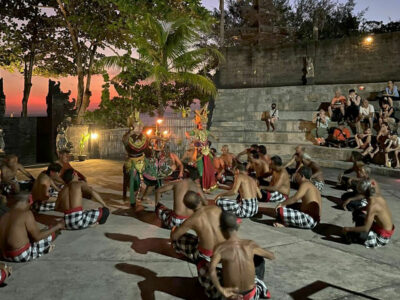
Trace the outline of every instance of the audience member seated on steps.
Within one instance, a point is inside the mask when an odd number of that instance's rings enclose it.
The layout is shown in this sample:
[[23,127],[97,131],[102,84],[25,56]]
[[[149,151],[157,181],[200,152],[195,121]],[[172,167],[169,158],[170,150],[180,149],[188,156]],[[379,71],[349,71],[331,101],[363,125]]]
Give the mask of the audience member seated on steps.
[[267,131],[270,131],[271,126],[272,128],[272,132],[276,131],[275,130],[275,124],[279,119],[279,112],[275,103],[272,103],[271,105],[271,109],[268,113],[268,111],[265,111],[263,112],[261,120],[264,121],[265,121],[267,127]]
[[52,180],[59,177],[59,173],[62,167],[58,164],[53,163],[49,165],[46,171],[41,172],[34,183],[31,195],[33,203],[32,205],[32,209],[37,212],[51,211],[55,209],[55,201],[57,200],[58,194],[60,190],[55,184]]
[[[340,174],[339,173],[338,180],[338,186],[340,186],[347,190],[354,187],[354,182],[356,186],[359,180],[369,179],[370,170],[368,169],[363,161],[363,157],[360,153],[356,151],[352,151],[351,156],[351,161],[353,164],[352,168],[346,170]],[[354,172],[355,171],[356,175],[357,176],[353,177],[347,176]]]
[[83,204],[82,191],[85,183],[79,180],[78,176],[73,169],[69,169],[64,172],[62,179],[66,184],[59,193],[55,210],[58,211],[64,212],[64,217],[66,229],[71,230],[75,230],[84,229],[90,226],[105,223],[109,215],[109,210],[100,196],[92,199],[104,206],[97,209],[87,210],[83,210]]
[[363,123],[367,123],[367,124],[371,130],[373,129],[373,125],[375,117],[375,110],[373,105],[369,104],[368,100],[367,99],[363,99],[361,103],[360,110],[360,122]]
[[396,135],[392,134],[390,134],[388,139],[385,142],[386,146],[385,151],[385,166],[388,167],[392,167],[392,164],[390,159],[389,158],[389,154],[393,152],[394,152],[394,158],[396,163],[395,168],[400,168],[399,160],[400,146],[400,137]]
[[[265,264],[264,257],[271,260],[275,259],[274,254],[262,248],[252,241],[240,239],[237,234],[240,222],[234,214],[224,212],[221,216],[221,229],[223,234],[227,240],[216,246],[210,268],[210,275],[212,282],[224,299],[241,299],[256,300],[261,298],[268,299],[271,297],[267,287],[263,281],[265,270]],[[216,272],[221,270],[217,267],[221,262],[222,266],[222,272]]]
[[[398,88],[394,83],[393,81],[388,81],[388,84],[383,95],[385,97],[389,97],[393,99],[391,100],[399,100],[400,98],[400,97],[399,93]],[[392,104],[391,106],[393,106]]]
[[[296,181],[299,186],[299,188],[295,195],[276,206],[275,211],[275,216],[277,220],[273,225],[276,227],[290,226],[305,229],[312,229],[320,222],[321,208],[321,195],[317,188],[310,181],[312,171],[310,168],[303,166],[296,175]],[[298,200],[301,200],[301,205],[296,207],[297,209],[287,207],[290,206],[294,206]]]
[[[203,193],[200,182],[200,175],[196,167],[187,166],[186,169],[189,174],[189,178],[171,182],[157,189],[155,193],[155,212],[158,218],[162,221],[162,225],[170,230],[174,227],[178,227],[188,218],[193,214],[193,210],[186,207],[183,201],[184,197],[188,191],[192,191],[198,193],[204,206],[206,206],[208,203]],[[172,190],[173,192],[173,197],[174,201],[172,210],[163,205],[159,202],[162,194]]]
[[330,117],[332,121],[342,121],[345,115],[345,110],[346,98],[342,95],[341,94],[340,90],[335,91],[335,97],[331,100],[331,104],[328,108],[329,117]]
[[[7,195],[18,194],[22,190],[31,190],[33,183],[35,179],[18,161],[18,157],[14,154],[10,154],[5,157],[4,162],[0,168],[1,172],[1,178],[0,189],[2,194]],[[18,171],[30,179],[27,181],[18,181],[17,176]]]
[[394,117],[394,108],[390,106],[388,102],[383,102],[382,107],[379,114],[379,126],[382,126],[383,123],[388,123],[391,129],[392,128],[393,128],[396,122],[395,118]]
[[330,120],[331,119],[327,116],[326,115],[325,110],[321,109],[319,113],[315,114],[312,121],[317,126],[311,132],[312,135],[318,145],[324,144],[329,135],[329,130],[328,132]]
[[389,242],[395,228],[392,221],[392,215],[387,203],[380,193],[376,189],[372,180],[364,180],[358,183],[357,189],[359,193],[365,196],[368,202],[367,210],[366,214],[363,210],[357,210],[353,212],[353,219],[356,227],[344,227],[343,230],[347,242],[352,242],[364,244],[368,248],[374,248],[384,246]]
[[[206,294],[210,299],[220,298],[220,294],[216,288],[212,283],[209,272],[209,269],[215,246],[226,240],[221,231],[221,226],[220,221],[222,210],[218,207],[213,205],[207,206],[203,205],[201,197],[193,191],[188,191],[184,198],[184,204],[195,213],[189,217],[180,227],[171,229],[171,242],[172,246],[178,254],[182,254],[197,266],[199,284],[205,289]],[[197,235],[189,233],[192,229]]]
[[12,268],[3,263],[0,263],[0,286],[4,283],[7,278],[11,276],[12,272]]
[[309,179],[317,188],[320,192],[322,192],[324,185],[324,179],[322,169],[314,160],[313,162],[311,158],[308,154],[304,153],[302,156],[302,165],[311,169],[312,173],[311,177]]
[[288,199],[290,191],[290,179],[289,175],[286,170],[282,165],[282,159],[278,156],[273,156],[271,159],[271,163],[272,177],[271,181],[268,186],[259,186],[262,190],[263,198],[259,201],[270,202],[282,202],[287,199]]
[[362,154],[366,157],[370,156],[371,160],[379,153],[383,154],[385,153],[386,145],[386,140],[389,139],[390,131],[388,123],[383,122],[381,126],[380,130],[376,138],[376,146],[372,150],[370,149],[364,153]]
[[27,194],[20,193],[11,197],[10,202],[14,202],[12,208],[0,218],[0,252],[3,259],[14,262],[26,262],[38,258],[43,255],[51,252],[54,248],[53,242],[58,231],[65,228],[64,221],[58,223],[53,227],[43,231],[41,231],[35,220],[33,213],[31,212]]
[[357,145],[356,149],[366,150],[367,148],[371,146],[372,134],[372,132],[370,128],[368,128],[364,130],[364,133],[360,134],[360,133],[355,135],[355,140]]
[[354,89],[350,89],[352,90],[349,90],[349,94],[346,103],[346,112],[345,119],[349,122],[355,124],[359,121],[360,107],[361,101],[361,97],[357,95]]
[[[263,197],[259,189],[255,180],[247,175],[247,171],[245,166],[241,164],[237,164],[234,168],[235,175],[234,184],[231,190],[218,194],[215,198],[216,205],[220,207],[224,211],[229,211],[233,213],[240,218],[250,218],[258,213],[258,198]],[[225,197],[230,196],[235,196],[239,193],[237,200],[233,200]]]
[[332,144],[337,147],[346,147],[349,145],[349,141],[351,136],[350,130],[349,129],[345,127],[345,123],[342,121],[338,123],[338,127],[334,129],[332,139],[329,139],[329,144]]

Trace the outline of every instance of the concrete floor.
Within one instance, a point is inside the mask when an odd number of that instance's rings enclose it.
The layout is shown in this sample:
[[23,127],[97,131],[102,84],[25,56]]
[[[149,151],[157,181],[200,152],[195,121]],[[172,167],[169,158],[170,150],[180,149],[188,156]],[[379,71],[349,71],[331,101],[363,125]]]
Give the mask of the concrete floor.
[[[122,162],[102,160],[92,160],[85,162],[72,164],[89,178],[89,183],[99,190],[114,211],[105,225],[81,231],[70,232],[64,231],[55,242],[56,246],[54,252],[30,263],[13,265],[14,273],[5,286],[0,288],[0,299],[88,299],[130,299],[206,299],[197,283],[195,266],[179,259],[169,245],[169,231],[161,228],[151,206],[134,212],[123,204],[121,197],[122,183]],[[336,208],[335,200],[342,193],[328,185],[324,192],[321,230],[309,231],[287,228],[275,228],[271,226],[271,218],[266,216],[253,220],[245,219],[240,230],[241,237],[255,240],[262,246],[274,252],[277,259],[266,263],[266,281],[273,299],[399,299],[400,289],[400,245],[397,231],[393,237],[391,243],[385,247],[377,249],[367,249],[360,245],[344,245],[334,239],[328,239],[321,232],[335,232],[339,226],[351,226],[351,213]],[[400,180],[378,177],[396,224],[400,214]],[[61,215],[55,213],[37,217],[41,224],[52,225]],[[338,170],[326,169],[326,179],[336,180]],[[170,193],[162,201],[170,207],[172,203]],[[87,200],[84,208],[96,207],[94,202]],[[33,169],[36,175],[41,169]]]

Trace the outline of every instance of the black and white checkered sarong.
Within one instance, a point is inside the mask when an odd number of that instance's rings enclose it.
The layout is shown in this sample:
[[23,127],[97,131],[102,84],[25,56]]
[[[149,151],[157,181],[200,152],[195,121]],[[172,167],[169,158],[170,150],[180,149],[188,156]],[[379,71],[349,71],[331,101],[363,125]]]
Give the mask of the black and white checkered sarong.
[[[367,239],[364,244],[366,248],[373,248],[385,246],[387,244],[388,244],[391,238],[391,235],[388,235],[384,236],[373,230],[375,229],[373,228],[369,231]],[[394,226],[393,229],[394,231]]]
[[220,207],[224,211],[229,211],[234,213],[237,217],[242,218],[250,218],[257,214],[258,210],[258,202],[257,198],[249,199],[245,199],[237,201],[226,198],[221,198],[216,201],[216,205]]
[[91,210],[87,210],[85,211],[81,210],[66,212],[65,213],[64,217],[66,229],[71,230],[75,230],[84,229],[96,223],[101,219],[102,213],[102,208],[98,208],[100,209]]
[[3,255],[5,260],[16,262],[27,262],[35,259],[48,253],[52,242],[55,237],[54,232],[53,234],[44,239],[34,243],[30,243],[25,246],[19,250],[7,252]]
[[161,221],[163,226],[169,229],[171,229],[174,227],[178,227],[183,224],[183,223],[187,218],[188,217],[183,217],[177,216],[174,212],[174,211],[159,203],[157,206],[156,210],[156,214]]
[[285,226],[289,226],[294,227],[305,229],[312,229],[318,224],[318,220],[314,220],[314,218],[307,214],[297,210],[285,207],[280,207],[279,206],[277,219],[282,222]]
[[260,201],[266,202],[270,202],[275,203],[273,202],[279,203],[284,201],[288,199],[288,195],[285,195],[277,191],[273,192],[270,192],[265,190],[261,190],[262,195],[262,199]]
[[322,181],[317,181],[313,180],[311,181],[316,188],[321,192],[323,191],[324,186],[324,182]]
[[56,203],[57,202],[46,202],[36,201],[32,204],[31,209],[37,212],[54,211]]

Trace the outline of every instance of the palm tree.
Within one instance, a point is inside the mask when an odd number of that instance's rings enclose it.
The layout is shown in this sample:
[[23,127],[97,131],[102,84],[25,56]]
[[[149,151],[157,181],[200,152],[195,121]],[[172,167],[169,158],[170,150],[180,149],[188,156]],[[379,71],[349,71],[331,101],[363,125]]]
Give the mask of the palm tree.
[[127,76],[122,76],[129,68],[145,70],[146,76],[145,81],[153,83],[158,100],[158,113],[161,117],[165,111],[165,106],[170,99],[164,99],[162,91],[162,85],[170,83],[179,83],[191,86],[204,95],[214,96],[216,93],[216,88],[213,82],[208,78],[198,73],[211,57],[215,58],[222,59],[221,53],[214,47],[204,47],[195,45],[200,41],[202,26],[205,24],[200,24],[196,21],[183,17],[170,22],[166,21],[158,20],[151,16],[145,16],[141,25],[141,36],[134,39],[132,46],[139,54],[139,58],[134,58],[130,56],[117,56],[107,57],[103,59],[103,64],[108,67],[113,66],[117,66],[121,68],[122,72],[112,79],[121,83]]

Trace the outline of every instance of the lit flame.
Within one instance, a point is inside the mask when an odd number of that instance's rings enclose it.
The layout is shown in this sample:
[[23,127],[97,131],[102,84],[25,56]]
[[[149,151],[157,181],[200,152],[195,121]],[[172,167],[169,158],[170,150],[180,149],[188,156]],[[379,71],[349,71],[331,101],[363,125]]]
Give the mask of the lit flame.
[[152,129],[148,129],[150,130],[147,130],[146,134],[150,136],[152,134],[153,130]]
[[168,131],[166,129],[163,133],[164,137],[167,137],[168,135]]
[[373,37],[369,36],[365,38],[365,42],[368,43],[372,43],[373,41]]
[[94,140],[98,139],[99,135],[96,133],[91,133],[91,139]]
[[158,119],[157,122],[158,124],[162,124],[163,122],[163,120],[162,119]]

